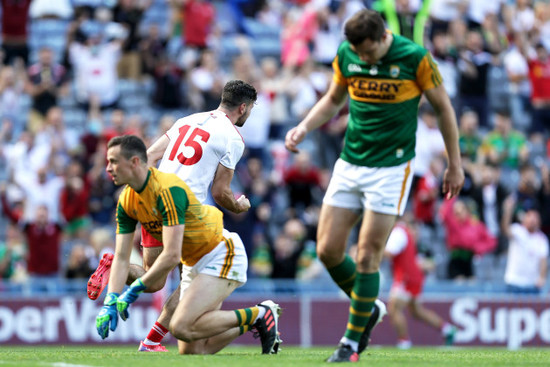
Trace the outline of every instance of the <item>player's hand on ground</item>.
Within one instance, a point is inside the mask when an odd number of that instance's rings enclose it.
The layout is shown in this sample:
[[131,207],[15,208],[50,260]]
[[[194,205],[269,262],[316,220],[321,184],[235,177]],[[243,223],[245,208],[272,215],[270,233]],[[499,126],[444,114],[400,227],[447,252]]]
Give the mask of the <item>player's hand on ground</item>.
[[135,302],[140,294],[146,289],[145,285],[143,283],[140,278],[136,279],[130,286],[123,294],[119,296],[116,303],[116,307],[119,313],[121,318],[125,321],[129,318],[129,313],[128,309],[131,303]]
[[116,330],[118,319],[117,307],[117,303],[118,293],[108,293],[104,301],[104,305],[96,318],[96,326],[98,333],[101,337],[103,339],[107,338],[109,333],[109,328],[112,332]]
[[297,145],[302,142],[307,134],[307,130],[300,125],[298,125],[287,132],[285,139],[285,147],[290,151],[296,153],[298,152]]
[[447,199],[450,199],[458,195],[464,183],[464,171],[461,166],[457,168],[449,166],[444,173],[443,181],[443,185],[442,189],[444,194]]
[[248,211],[251,206],[249,199],[244,195],[241,195],[237,200],[237,202],[239,206],[240,212],[244,212]]

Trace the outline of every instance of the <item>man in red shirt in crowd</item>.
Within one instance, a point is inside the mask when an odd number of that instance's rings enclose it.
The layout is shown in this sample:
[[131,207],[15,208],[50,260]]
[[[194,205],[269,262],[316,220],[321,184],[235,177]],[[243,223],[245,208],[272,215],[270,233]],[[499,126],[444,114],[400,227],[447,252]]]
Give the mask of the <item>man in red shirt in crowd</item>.
[[[393,275],[393,282],[390,292],[388,306],[388,314],[398,336],[397,348],[408,349],[412,344],[408,334],[407,321],[404,312],[407,307],[413,317],[440,331],[447,345],[452,345],[457,328],[445,321],[433,311],[423,307],[418,298],[422,291],[424,279],[424,273],[418,262],[416,244],[416,232],[414,224],[410,218],[397,222],[388,239],[384,255],[391,260]],[[404,218],[409,218],[406,213]]]
[[3,63],[7,65],[11,64],[17,58],[21,58],[27,66],[29,50],[27,43],[28,34],[27,29],[27,23],[30,4],[32,0],[0,0],[2,8],[2,17],[1,21],[2,27],[2,48],[5,54]]
[[62,234],[62,228],[58,223],[50,222],[47,206],[42,205],[37,208],[34,220],[31,222],[21,222],[22,213],[14,210],[8,202],[5,191],[5,187],[0,187],[0,199],[2,206],[2,211],[10,220],[14,224],[19,223],[25,236],[28,248],[27,261],[27,271],[31,277],[30,283],[33,287],[43,285],[47,288],[51,286],[55,286],[58,282],[51,282],[50,279],[58,277],[60,268],[60,249]]
[[545,48],[544,45],[539,43],[535,47],[537,57],[535,58],[528,59],[529,77],[532,89],[531,94],[531,99],[533,110],[532,131],[537,132],[550,132],[550,58],[548,52]]
[[185,46],[188,47],[200,49],[206,49],[208,37],[210,35],[213,22],[215,18],[215,8],[209,1],[203,0],[183,0],[182,14],[183,22],[183,35]]

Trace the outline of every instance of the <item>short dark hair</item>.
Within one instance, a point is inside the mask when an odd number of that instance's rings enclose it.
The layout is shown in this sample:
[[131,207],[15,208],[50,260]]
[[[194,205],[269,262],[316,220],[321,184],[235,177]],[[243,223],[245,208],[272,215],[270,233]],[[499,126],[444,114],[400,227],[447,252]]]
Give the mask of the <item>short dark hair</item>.
[[237,107],[244,103],[248,105],[255,102],[257,99],[257,92],[255,88],[251,85],[241,80],[231,80],[225,84],[222,94],[221,103],[224,107],[230,108],[232,109]]
[[379,13],[373,10],[363,9],[354,14],[345,24],[344,28],[344,32],[347,39],[354,46],[360,44],[367,39],[377,42],[381,40],[386,30],[383,18]]
[[120,146],[121,153],[123,157],[129,160],[134,156],[136,156],[142,160],[143,162],[147,162],[147,149],[145,144],[142,139],[134,135],[123,135],[121,136],[117,136],[111,139],[108,144],[108,148]]

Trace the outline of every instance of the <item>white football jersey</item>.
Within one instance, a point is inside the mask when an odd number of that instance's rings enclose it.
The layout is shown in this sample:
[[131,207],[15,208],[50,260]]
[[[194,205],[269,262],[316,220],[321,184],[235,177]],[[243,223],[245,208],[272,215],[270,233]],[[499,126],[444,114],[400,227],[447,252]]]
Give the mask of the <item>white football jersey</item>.
[[165,133],[171,141],[165,151],[158,169],[163,172],[175,173],[186,182],[201,203],[205,202],[209,188],[212,182],[219,163],[228,168],[234,170],[237,163],[242,156],[244,149],[244,141],[237,129],[223,112],[215,110],[209,112],[197,113],[180,119]]

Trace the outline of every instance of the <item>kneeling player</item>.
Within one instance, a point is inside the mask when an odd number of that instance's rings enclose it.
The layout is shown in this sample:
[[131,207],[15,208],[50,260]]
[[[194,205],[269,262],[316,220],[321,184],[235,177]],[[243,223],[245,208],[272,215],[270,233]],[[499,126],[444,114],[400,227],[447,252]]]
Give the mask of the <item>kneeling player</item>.
[[[107,338],[109,329],[115,331],[119,314],[124,321],[129,315],[129,307],[143,291],[164,283],[171,270],[182,260],[183,265],[191,267],[189,287],[185,290],[169,325],[170,332],[180,340],[180,353],[215,353],[251,327],[255,327],[260,335],[263,353],[275,353],[278,346],[278,322],[279,306],[271,301],[265,301],[251,308],[229,311],[220,310],[221,304],[234,290],[246,282],[247,263],[244,248],[238,235],[223,230],[222,213],[216,208],[201,204],[183,181],[175,175],[160,172],[154,168],[148,168],[145,144],[136,136],[123,136],[114,138],[109,142],[107,155],[108,161],[107,171],[117,185],[127,184],[119,199],[117,214],[117,231],[116,248],[111,270],[108,292],[104,305],[95,323],[101,338]],[[138,221],[156,240],[162,240],[164,248],[149,270],[139,278],[120,296],[130,268],[129,259],[132,246],[133,234]]]

